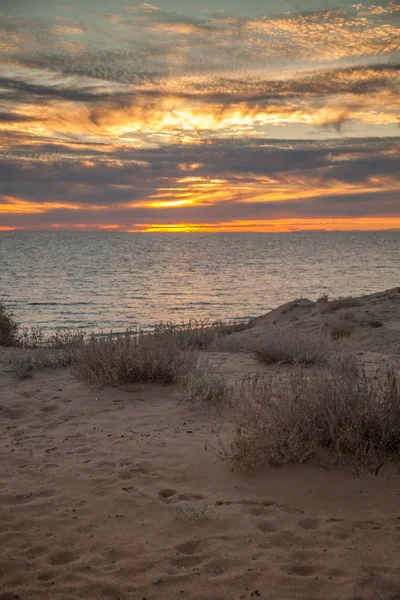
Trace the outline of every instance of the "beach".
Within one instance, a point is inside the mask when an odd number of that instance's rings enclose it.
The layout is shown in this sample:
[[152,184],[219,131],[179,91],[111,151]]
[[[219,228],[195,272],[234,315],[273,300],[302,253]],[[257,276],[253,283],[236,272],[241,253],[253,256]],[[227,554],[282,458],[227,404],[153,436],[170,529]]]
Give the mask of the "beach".
[[[175,385],[141,384],[98,388],[77,380],[69,368],[36,370],[27,378],[16,378],[11,361],[21,349],[0,347],[0,600],[58,598],[65,600],[83,599],[202,599],[225,600],[254,598],[296,600],[375,600],[400,598],[400,472],[395,460],[386,462],[377,472],[364,472],[357,477],[351,465],[327,468],[311,463],[272,466],[249,473],[219,458],[218,443],[230,444],[232,434],[222,412],[205,403],[193,407],[174,398]],[[351,332],[345,331],[358,362],[368,373],[389,364],[400,374],[400,287],[366,297],[352,306],[332,306],[322,312],[317,303],[302,299],[289,303],[255,320],[249,334],[261,337],[271,327],[284,327],[312,334],[318,329],[351,323]],[[236,384],[249,374],[273,372],[276,365],[260,365],[250,353],[212,350],[203,354],[224,378]]]

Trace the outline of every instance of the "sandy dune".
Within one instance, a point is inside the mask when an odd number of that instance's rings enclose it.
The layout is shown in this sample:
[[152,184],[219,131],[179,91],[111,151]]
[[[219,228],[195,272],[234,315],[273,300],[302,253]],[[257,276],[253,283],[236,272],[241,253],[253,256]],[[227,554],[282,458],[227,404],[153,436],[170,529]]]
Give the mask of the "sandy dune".
[[[400,597],[400,470],[383,466],[378,476],[366,475],[359,481],[350,471],[334,469],[327,471],[307,465],[275,468],[250,476],[220,461],[212,451],[204,449],[206,442],[216,443],[211,428],[220,425],[219,417],[208,407],[193,410],[172,400],[172,388],[152,385],[134,386],[128,391],[110,389],[94,390],[76,381],[67,370],[39,372],[31,379],[17,380],[8,369],[8,350],[0,350],[0,600],[77,599],[198,599],[225,600],[259,598],[274,600],[394,600]],[[243,374],[258,367],[249,356],[223,354],[211,355],[227,374]],[[400,293],[384,325],[372,335],[395,329],[395,312],[399,322]],[[388,359],[371,343],[365,350],[372,361]],[[398,359],[393,342],[388,351],[392,358]],[[304,317],[313,324],[310,308]],[[364,333],[356,333],[361,344]]]

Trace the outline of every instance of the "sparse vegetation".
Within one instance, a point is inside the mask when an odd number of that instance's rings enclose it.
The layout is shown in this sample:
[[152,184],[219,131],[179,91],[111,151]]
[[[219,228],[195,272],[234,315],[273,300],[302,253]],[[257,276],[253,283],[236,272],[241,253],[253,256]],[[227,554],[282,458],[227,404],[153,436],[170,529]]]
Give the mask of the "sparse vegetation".
[[323,294],[318,298],[316,302],[319,304],[328,302],[329,300],[329,296],[326,292],[325,294]]
[[356,329],[355,323],[348,319],[342,318],[337,318],[333,319],[330,319],[327,323],[331,336],[333,340],[337,340],[348,337],[352,335]]
[[116,387],[123,384],[152,382],[167,384],[175,381],[195,363],[197,354],[193,351],[183,350],[176,336],[168,334],[147,334],[141,333],[136,336],[126,335],[117,337],[112,335],[99,338],[93,337],[76,350],[76,360],[73,371],[77,378],[97,386],[104,386],[108,385]]
[[32,377],[34,368],[34,364],[31,356],[23,356],[19,355],[13,357],[11,361],[12,367],[16,377],[19,379],[24,379]]
[[262,335],[254,339],[253,345],[249,348],[257,359],[261,362],[268,364],[293,364],[312,365],[325,363],[334,350],[333,344],[329,338],[321,334],[317,335],[305,335],[300,332],[287,328],[271,328]]
[[51,369],[68,367],[74,364],[76,355],[76,349],[72,347],[70,348],[60,349],[45,347],[37,348],[17,348],[10,358],[10,363],[17,378],[23,378],[32,377],[35,372],[40,370],[49,368]]
[[272,464],[299,463],[311,460],[323,460],[324,455],[337,464],[350,461],[356,464],[357,469],[377,469],[384,461],[400,457],[400,395],[399,384],[393,371],[389,370],[369,380],[364,373],[358,373],[354,360],[337,358],[334,368],[312,371],[298,367],[271,377],[255,377],[244,382],[238,393],[231,412],[235,429],[234,438],[229,451],[222,450],[222,458],[229,458],[249,470]]
[[18,325],[14,319],[13,314],[8,310],[4,304],[0,302],[0,346],[19,346]]
[[208,349],[216,339],[226,337],[249,328],[249,323],[241,321],[236,322],[232,321],[228,322],[220,321],[213,322],[207,319],[201,320],[192,320],[186,323],[179,324],[174,322],[161,322],[156,325],[154,330],[156,334],[174,336],[183,349],[187,349],[194,348],[200,350]]
[[86,333],[82,331],[68,330],[58,330],[53,333],[47,335],[43,329],[39,327],[34,327],[30,328],[24,328],[19,335],[19,343],[24,348],[44,348],[56,350],[70,350],[79,347],[88,337]]
[[182,377],[176,394],[176,397],[179,402],[187,402],[194,407],[204,403],[215,406],[223,406],[227,400],[229,395],[229,389],[222,377],[213,371],[206,360],[201,360]]
[[350,296],[346,297],[339,297],[338,299],[328,300],[329,299],[322,296],[323,300],[319,299],[320,309],[321,313],[330,313],[338,310],[344,308],[351,308],[358,307],[362,305],[362,301],[360,299]]

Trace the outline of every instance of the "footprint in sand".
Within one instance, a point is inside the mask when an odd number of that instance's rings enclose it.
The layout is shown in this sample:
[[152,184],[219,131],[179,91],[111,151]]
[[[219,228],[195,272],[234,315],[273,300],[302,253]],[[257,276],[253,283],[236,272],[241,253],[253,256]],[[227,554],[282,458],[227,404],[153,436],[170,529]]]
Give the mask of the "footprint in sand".
[[201,564],[204,560],[204,556],[194,555],[191,556],[187,555],[177,557],[170,560],[171,565],[180,569],[185,568],[192,568]]
[[178,493],[177,490],[170,488],[167,488],[163,489],[158,492],[158,496],[164,501],[170,498],[176,494]]
[[303,577],[308,577],[314,575],[315,571],[315,568],[309,565],[301,564],[296,565],[296,564],[288,567],[284,567],[283,570],[289,575],[291,575]]
[[317,519],[307,518],[299,521],[297,522],[298,526],[304,529],[317,529],[319,526],[319,522]]
[[191,555],[197,554],[205,550],[206,543],[201,540],[195,540],[190,540],[181,544],[177,545],[175,548],[178,554]]
[[257,527],[261,532],[266,533],[273,533],[277,531],[278,531],[278,527],[276,523],[272,520],[266,519],[267,520],[262,520],[257,523]]
[[166,488],[159,491],[158,494],[159,498],[165,502],[170,503],[170,502],[187,501],[197,501],[202,500],[205,498],[200,494],[182,493],[178,493],[178,491],[172,488]]
[[62,551],[57,551],[49,555],[47,561],[48,559],[49,564],[54,565],[62,565],[67,564],[72,562],[77,559],[77,554],[74,552],[66,550],[60,550]]
[[54,405],[47,405],[42,408],[41,407],[41,412],[44,413],[51,413],[57,410],[58,408],[58,406]]

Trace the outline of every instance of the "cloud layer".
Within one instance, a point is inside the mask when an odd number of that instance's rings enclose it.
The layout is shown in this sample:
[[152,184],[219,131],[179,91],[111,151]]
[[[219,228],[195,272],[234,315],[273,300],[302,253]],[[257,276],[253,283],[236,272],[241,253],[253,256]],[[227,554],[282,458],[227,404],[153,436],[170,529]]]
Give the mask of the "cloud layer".
[[346,8],[290,13],[272,16],[247,17],[218,12],[206,14],[168,12],[150,4],[128,4],[113,15],[100,11],[84,18],[70,10],[48,19],[42,14],[26,18],[10,12],[1,14],[0,39],[0,228],[32,229],[55,228],[105,228],[127,230],[282,230],[304,228],[400,228],[400,11],[397,3],[383,2],[378,5],[351,4]]

